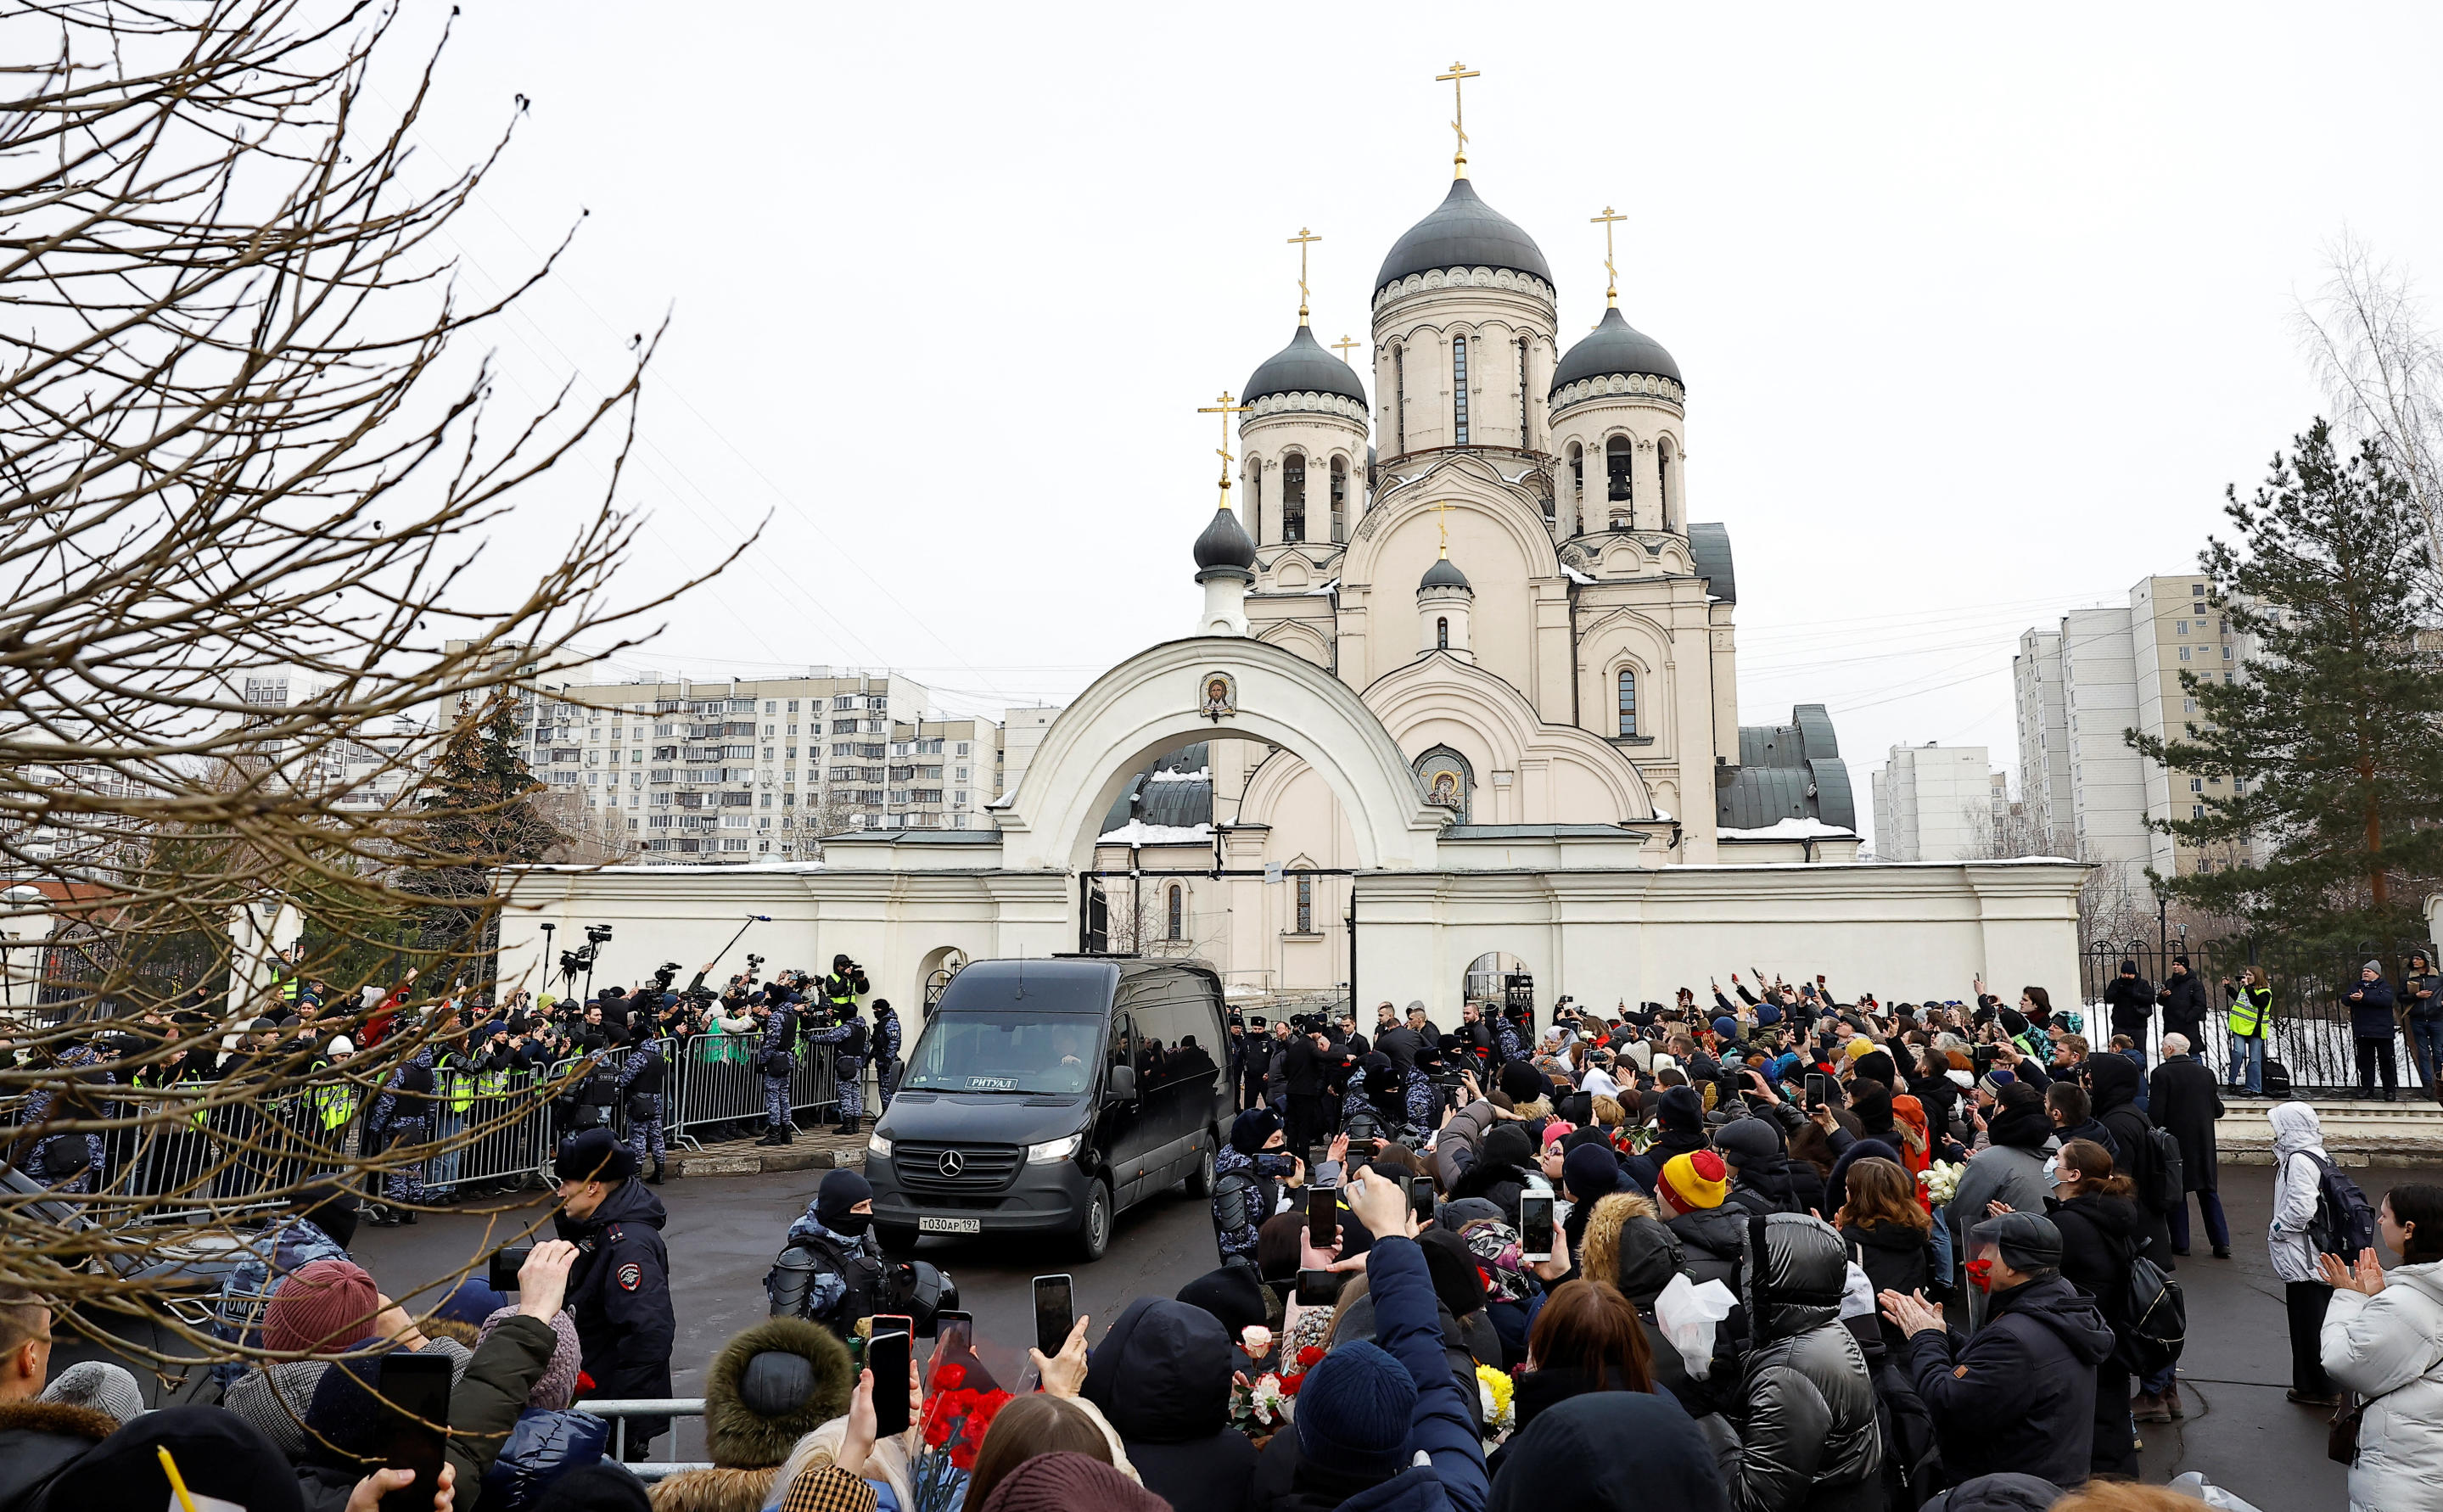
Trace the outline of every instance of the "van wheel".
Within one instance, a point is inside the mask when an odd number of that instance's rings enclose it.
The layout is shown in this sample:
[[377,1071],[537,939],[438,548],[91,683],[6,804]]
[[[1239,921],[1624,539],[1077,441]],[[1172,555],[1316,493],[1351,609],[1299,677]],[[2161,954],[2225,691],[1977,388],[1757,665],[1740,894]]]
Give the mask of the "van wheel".
[[1187,1194],[1193,1198],[1207,1199],[1213,1195],[1217,1181],[1215,1151],[1209,1146],[1201,1151],[1198,1167],[1185,1183]]
[[910,1226],[892,1225],[877,1225],[872,1228],[878,1244],[885,1254],[893,1258],[906,1258],[913,1253],[920,1236],[918,1230]]
[[1091,1184],[1084,1213],[1076,1232],[1077,1245],[1083,1259],[1089,1262],[1098,1261],[1105,1254],[1110,1241],[1112,1219],[1112,1208],[1109,1187],[1098,1178]]

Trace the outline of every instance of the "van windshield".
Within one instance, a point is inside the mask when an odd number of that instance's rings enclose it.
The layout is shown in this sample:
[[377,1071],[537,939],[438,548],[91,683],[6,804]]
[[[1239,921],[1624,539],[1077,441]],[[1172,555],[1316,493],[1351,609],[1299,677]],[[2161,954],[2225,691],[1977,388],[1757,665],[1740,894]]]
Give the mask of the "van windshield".
[[901,1089],[948,1092],[1076,1095],[1090,1090],[1106,1022],[1101,1015],[1053,1014],[991,1008],[944,1009],[928,1022],[909,1060]]

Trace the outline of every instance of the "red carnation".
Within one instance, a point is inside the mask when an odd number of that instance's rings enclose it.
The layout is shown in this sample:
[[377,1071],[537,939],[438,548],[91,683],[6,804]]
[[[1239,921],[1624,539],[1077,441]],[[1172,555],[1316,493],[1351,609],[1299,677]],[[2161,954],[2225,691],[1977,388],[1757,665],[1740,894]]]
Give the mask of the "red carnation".
[[1299,1350],[1296,1356],[1296,1361],[1301,1373],[1321,1362],[1325,1355],[1325,1351],[1319,1346],[1308,1346]]
[[943,1365],[936,1370],[933,1382],[938,1390],[956,1390],[964,1385],[966,1374],[964,1365],[953,1362]]
[[1301,1389],[1305,1374],[1301,1372],[1285,1376],[1280,1382],[1281,1394],[1286,1397],[1295,1397]]

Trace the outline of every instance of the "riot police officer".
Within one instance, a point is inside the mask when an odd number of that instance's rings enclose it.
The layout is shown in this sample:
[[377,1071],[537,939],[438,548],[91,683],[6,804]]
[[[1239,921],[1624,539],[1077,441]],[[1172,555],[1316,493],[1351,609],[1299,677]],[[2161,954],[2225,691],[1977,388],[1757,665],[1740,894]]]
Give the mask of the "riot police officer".
[[[382,1150],[427,1144],[435,1081],[433,1070],[435,1045],[429,1042],[394,1070],[384,1090],[377,1096],[370,1116],[370,1129],[382,1139]],[[377,1227],[416,1224],[415,1206],[426,1203],[422,1161],[401,1161],[391,1164],[383,1177],[383,1205],[369,1217]]]
[[[635,1180],[635,1160],[608,1128],[593,1128],[573,1136],[560,1145],[554,1166],[561,1209],[554,1218],[558,1235],[579,1246],[579,1255],[568,1277],[567,1305],[578,1330],[581,1367],[604,1398],[667,1398],[672,1394],[670,1357],[676,1329],[662,1230],[668,1215],[659,1198]],[[648,1459],[647,1445],[669,1429],[668,1418],[631,1419],[627,1453],[634,1460]]]
[[752,1063],[762,1079],[768,1130],[757,1144],[776,1146],[793,1143],[794,1128],[790,1098],[790,1081],[794,1071],[797,1021],[791,992],[776,986],[766,989],[768,1015]]
[[871,1036],[871,1046],[875,1068],[878,1096],[877,1118],[888,1111],[904,1066],[901,1060],[902,1023],[888,1000],[876,997],[872,1004],[874,1019]]
[[643,1178],[649,1186],[663,1183],[666,1152],[664,1123],[667,1113],[666,1085],[667,1064],[652,1038],[652,1022],[640,1016],[632,1021],[629,1038],[634,1049],[619,1074],[616,1090],[625,1102],[630,1126],[629,1150],[640,1171],[650,1152],[652,1174]]
[[807,1318],[846,1341],[858,1319],[872,1316],[882,1297],[887,1269],[877,1242],[871,1230],[872,1206],[871,1186],[861,1173],[841,1168],[827,1174],[812,1203],[788,1232],[784,1247],[765,1280],[771,1315]]
[[804,1036],[808,1046],[830,1046],[836,1079],[836,1091],[842,1120],[834,1133],[850,1136],[857,1132],[863,1110],[861,1077],[869,1043],[867,1028],[853,1000],[836,1009],[841,1017],[826,1027]]

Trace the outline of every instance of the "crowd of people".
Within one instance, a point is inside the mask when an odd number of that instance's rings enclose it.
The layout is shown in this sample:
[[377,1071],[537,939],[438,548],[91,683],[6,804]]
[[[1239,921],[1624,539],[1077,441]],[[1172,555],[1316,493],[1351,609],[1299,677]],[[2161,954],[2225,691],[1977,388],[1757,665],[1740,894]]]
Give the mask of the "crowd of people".
[[[385,1297],[350,1251],[358,1220],[386,1208],[336,1182],[309,1189],[250,1236],[222,1315],[245,1358],[220,1373],[216,1404],[144,1411],[132,1376],[96,1362],[46,1378],[55,1322],[40,1296],[0,1291],[0,1511],[220,1503],[369,1512],[404,1488],[417,1507],[659,1508],[663,1512],[1441,1512],[1577,1505],[1700,1512],[1899,1512],[1920,1506],[2141,1512],[2198,1504],[2134,1483],[2144,1425],[2181,1419],[2179,1261],[2194,1258],[2191,1201],[2212,1258],[2230,1258],[2213,1137],[2226,1090],[2185,1030],[2116,1032],[2100,1046],[2038,986],[1955,1003],[1895,1004],[1735,973],[1728,988],[1601,1013],[1564,999],[1540,1025],[1526,1004],[1466,1003],[1446,1033],[1422,1003],[1278,1023],[1232,1021],[1226,1072],[1235,1103],[1212,1193],[1218,1265],[1168,1298],[1136,1298],[1097,1331],[1088,1317],[1005,1392],[962,1333],[879,1387],[864,1361],[878,1318],[939,1309],[874,1243],[872,1189],[854,1170],[826,1174],[767,1280],[770,1315],[725,1345],[705,1370],[706,1467],[647,1484],[624,1467],[589,1400],[669,1398],[675,1322],[654,1155],[594,1121],[567,1130],[557,1155],[556,1239],[533,1245],[508,1296],[469,1278],[427,1310]],[[2270,1248],[2291,1326],[2293,1402],[2331,1411],[2355,1392],[2352,1508],[2427,1506],[2443,1475],[2443,1185],[2399,1185],[2371,1205],[2324,1151],[2314,1108],[2287,1100],[2270,1111],[2277,1157]],[[831,982],[786,973],[762,988],[736,982],[711,1010],[751,1023],[757,1073],[784,1080],[798,1053],[897,1054],[897,1038],[842,1036]],[[432,1488],[379,1466],[406,1425],[381,1385],[385,1361],[430,1352],[450,1365],[447,1464]],[[630,1043],[694,995],[645,988],[540,1015],[579,1046]],[[434,1039],[446,1054],[490,1055],[520,1041],[517,1006]],[[646,1460],[668,1420],[629,1417],[625,1458]],[[910,1429],[880,1432],[875,1393],[906,1391]],[[866,987],[843,957],[832,979],[850,1010]]]

